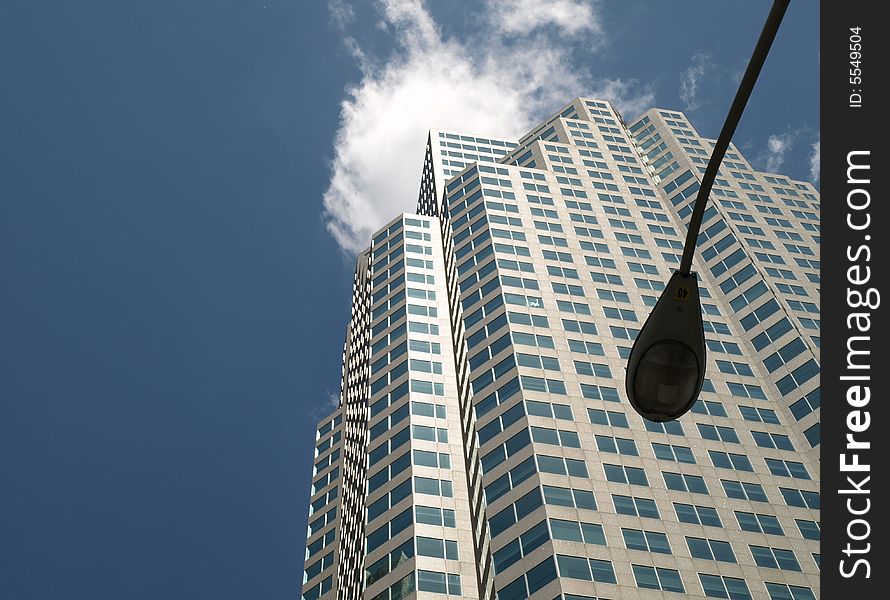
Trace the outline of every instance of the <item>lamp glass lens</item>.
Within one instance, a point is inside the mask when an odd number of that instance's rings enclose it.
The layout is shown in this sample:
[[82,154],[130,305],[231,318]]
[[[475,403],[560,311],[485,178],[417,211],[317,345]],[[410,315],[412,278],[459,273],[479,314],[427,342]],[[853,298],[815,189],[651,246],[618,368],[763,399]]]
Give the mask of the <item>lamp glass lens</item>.
[[685,344],[675,340],[664,340],[654,344],[647,350],[638,363],[633,383],[635,400],[641,410],[648,412],[669,415],[684,411],[698,389],[699,368],[696,354]]

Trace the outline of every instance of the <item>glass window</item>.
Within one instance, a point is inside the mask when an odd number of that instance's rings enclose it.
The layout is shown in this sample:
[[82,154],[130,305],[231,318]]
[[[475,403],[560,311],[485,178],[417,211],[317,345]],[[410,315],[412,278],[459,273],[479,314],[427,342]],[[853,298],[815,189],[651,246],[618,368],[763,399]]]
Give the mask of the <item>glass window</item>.
[[589,564],[586,558],[577,557],[562,555],[557,555],[557,561],[561,576],[573,579],[579,579],[588,581],[592,580]]
[[684,588],[678,571],[670,569],[652,567],[640,565],[632,565],[634,576],[638,587],[642,588],[685,593],[685,588]]
[[735,600],[751,600],[752,597],[744,579],[716,575],[704,574],[699,573],[699,576],[705,595],[712,598],[721,598]]
[[528,591],[530,595],[542,588],[552,581],[556,579],[557,575],[556,571],[556,567],[552,557],[551,557],[529,570],[526,576],[528,585]]
[[447,590],[445,573],[417,569],[417,589],[420,591],[426,591],[435,593],[446,594]]
[[814,592],[809,588],[785,584],[766,582],[765,584],[771,600],[817,600]]

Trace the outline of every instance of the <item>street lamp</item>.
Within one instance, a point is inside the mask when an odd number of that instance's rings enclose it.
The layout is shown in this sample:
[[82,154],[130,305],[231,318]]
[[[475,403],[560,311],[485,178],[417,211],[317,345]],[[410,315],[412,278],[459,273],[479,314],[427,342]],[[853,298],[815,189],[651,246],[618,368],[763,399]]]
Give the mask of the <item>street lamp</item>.
[[718,170],[787,8],[790,0],[775,0],[763,28],[710,158],[695,200],[679,269],[674,272],[636,339],[629,357],[626,372],[626,391],[632,407],[646,419],[659,422],[674,420],[686,413],[697,400],[704,380],[706,352],[697,277],[690,269],[708,197]]

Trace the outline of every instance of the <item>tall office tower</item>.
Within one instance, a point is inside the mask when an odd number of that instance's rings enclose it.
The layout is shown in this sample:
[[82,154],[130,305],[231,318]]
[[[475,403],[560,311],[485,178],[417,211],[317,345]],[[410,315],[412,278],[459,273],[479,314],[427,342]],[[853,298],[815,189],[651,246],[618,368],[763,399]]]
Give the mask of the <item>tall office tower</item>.
[[698,598],[801,600],[817,598],[819,585],[818,196],[811,184],[753,170],[734,146],[727,154],[706,212],[697,257],[708,349],[707,378],[698,404],[678,421],[653,424],[633,412],[624,394],[624,366],[636,334],[679,260],[691,206],[713,142],[698,135],[681,112],[652,109],[628,125],[607,102],[579,98],[516,143],[435,130],[429,134],[416,215],[401,214],[378,232],[357,262],[351,318],[344,347],[341,406],[318,427],[302,598],[397,600],[411,596],[554,600]]

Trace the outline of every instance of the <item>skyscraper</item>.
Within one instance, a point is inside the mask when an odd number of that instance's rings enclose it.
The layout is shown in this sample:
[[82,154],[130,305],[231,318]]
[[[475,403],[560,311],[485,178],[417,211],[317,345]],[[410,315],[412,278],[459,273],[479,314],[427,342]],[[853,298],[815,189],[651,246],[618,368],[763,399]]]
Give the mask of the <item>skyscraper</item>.
[[644,420],[632,410],[624,395],[624,366],[635,336],[679,260],[689,214],[713,142],[698,135],[682,113],[652,108],[628,125],[608,102],[579,98],[515,143],[435,130],[429,134],[416,215],[401,214],[374,235],[370,248],[358,257],[351,318],[344,343],[341,406],[318,427],[302,597],[387,600],[446,594],[465,598],[630,599],[693,597],[799,600],[817,598],[819,566],[819,313],[819,198],[812,184],[754,170],[732,145],[718,175],[704,219],[695,266],[700,276],[708,351],[707,379],[696,407],[678,421],[660,424]]

